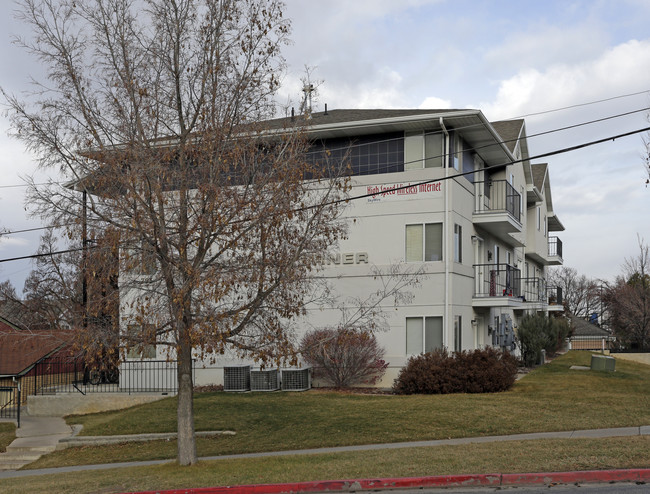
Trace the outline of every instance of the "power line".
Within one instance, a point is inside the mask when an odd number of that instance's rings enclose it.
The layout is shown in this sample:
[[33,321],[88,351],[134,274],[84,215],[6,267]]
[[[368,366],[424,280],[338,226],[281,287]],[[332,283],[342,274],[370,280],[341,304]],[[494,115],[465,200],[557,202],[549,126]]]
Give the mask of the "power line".
[[[528,117],[557,112],[575,108],[582,107],[638,95],[650,92],[650,88],[639,92],[625,94],[588,102],[576,104],[558,108],[531,113],[515,117],[506,118],[498,121],[516,120]],[[540,136],[593,124],[641,112],[650,110],[650,106],[638,109],[572,125],[549,130],[533,134],[528,135],[527,139]],[[67,182],[43,182],[45,183],[2,185],[0,189],[45,185],[60,185]],[[367,144],[350,144],[339,148],[329,148],[328,151],[342,151],[352,149],[366,145]],[[466,149],[466,151],[474,151],[497,144],[505,144],[510,142],[514,142],[518,139],[496,141],[492,144],[479,147]],[[469,129],[481,126],[484,124],[473,124],[454,128],[455,131]],[[372,142],[379,143],[392,142],[401,138],[394,138]],[[321,153],[325,150],[316,150],[305,153],[308,155]],[[426,135],[432,135],[441,133],[441,131],[426,132]],[[436,159],[445,155],[441,155],[427,158],[428,159]]]
[[[457,173],[456,174],[418,182],[394,188],[390,191],[396,191],[427,184],[454,179],[458,177],[486,171],[507,166],[512,164],[519,163],[529,160],[543,158],[581,149],[595,145],[648,131],[650,131],[650,126],[637,130],[615,135],[569,147],[563,148],[524,159],[518,159],[488,166],[483,169]],[[349,202],[355,200],[371,197],[378,195],[377,193],[368,193],[312,206],[308,206],[294,209],[293,212],[307,211],[315,208]],[[84,247],[31,255],[5,259],[0,259],[0,263],[20,260],[24,260],[82,251]],[[242,219],[230,223],[239,223],[250,221],[250,219]],[[87,248],[97,248],[94,245]]]

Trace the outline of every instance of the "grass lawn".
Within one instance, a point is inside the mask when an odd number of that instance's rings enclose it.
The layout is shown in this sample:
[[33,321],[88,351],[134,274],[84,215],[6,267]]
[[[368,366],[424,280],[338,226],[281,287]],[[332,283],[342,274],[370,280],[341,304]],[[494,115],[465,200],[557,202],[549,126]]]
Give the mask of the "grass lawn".
[[455,474],[536,472],[628,468],[647,468],[650,464],[650,437],[625,438],[522,441],[487,444],[478,444],[332,454],[213,461],[200,463],[192,467],[180,467],[173,463],[165,465],[81,472],[0,480],[0,491],[6,494],[22,494],[27,490],[31,492],[47,492],[51,494],[98,492],[105,493],[170,489],[182,489],[231,485],[275,483],[319,480],[421,476]]
[[[196,430],[234,430],[236,435],[196,439],[199,456],[360,444],[565,430],[650,425],[650,366],[617,360],[615,373],[569,370],[571,365],[588,365],[591,353],[587,352],[572,352],[532,372],[519,382],[509,392],[493,394],[466,394],[426,396],[354,395],[315,392],[295,393],[202,393],[195,396]],[[84,424],[83,435],[101,435],[176,431],[175,397],[121,411],[70,417],[67,422]],[[32,468],[138,460],[174,458],[177,450],[174,440],[157,442],[74,448],[53,453],[28,466]]]
[[15,439],[15,424],[8,422],[2,422],[0,425],[0,453],[6,451],[6,447]]

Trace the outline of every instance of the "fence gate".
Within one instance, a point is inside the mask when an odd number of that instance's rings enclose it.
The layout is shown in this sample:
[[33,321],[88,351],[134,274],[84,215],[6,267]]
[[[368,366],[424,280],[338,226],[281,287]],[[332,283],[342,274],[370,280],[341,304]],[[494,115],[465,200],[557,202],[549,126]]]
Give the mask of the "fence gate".
[[15,418],[17,421],[17,427],[20,427],[20,414],[21,392],[20,385],[6,386],[0,386],[0,418]]

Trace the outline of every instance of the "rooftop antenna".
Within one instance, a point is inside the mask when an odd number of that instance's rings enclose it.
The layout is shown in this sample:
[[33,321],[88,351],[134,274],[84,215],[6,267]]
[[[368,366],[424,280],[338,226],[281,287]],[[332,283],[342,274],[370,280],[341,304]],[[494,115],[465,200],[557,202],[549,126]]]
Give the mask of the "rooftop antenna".
[[308,77],[304,85],[302,90],[304,94],[303,106],[304,112],[309,120],[311,119],[312,107],[312,94],[315,90],[314,85],[310,82]]

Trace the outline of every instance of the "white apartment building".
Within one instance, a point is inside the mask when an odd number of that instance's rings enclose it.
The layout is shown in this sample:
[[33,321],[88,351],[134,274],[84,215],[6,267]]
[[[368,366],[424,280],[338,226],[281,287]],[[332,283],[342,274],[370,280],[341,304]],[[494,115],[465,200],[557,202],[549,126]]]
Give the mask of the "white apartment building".
[[[384,359],[390,366],[379,386],[389,387],[409,357],[441,346],[453,350],[470,350],[490,345],[513,349],[513,335],[524,313],[545,312],[561,307],[561,296],[545,284],[547,266],[562,264],[562,243],[554,233],[565,229],[553,210],[548,165],[530,163],[524,120],[489,122],[479,110],[333,110],[312,114],[306,131],[313,143],[312,157],[327,151],[334,159],[348,153],[353,173],[351,198],[344,213],[349,222],[348,236],[326,260],[321,276],[326,276],[342,300],[361,298],[377,288],[376,269],[386,273],[395,264],[401,270],[423,273],[409,303],[394,306],[392,299],[382,302],[387,327],[376,336],[386,351]],[[243,362],[232,359],[217,358],[215,362],[196,362],[196,384],[223,383],[223,366]],[[341,319],[339,307],[311,309],[301,327],[305,330],[334,325]],[[286,121],[270,122],[280,128]]]

